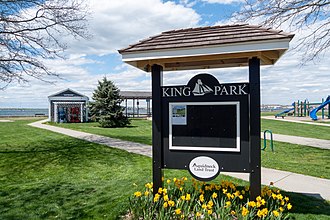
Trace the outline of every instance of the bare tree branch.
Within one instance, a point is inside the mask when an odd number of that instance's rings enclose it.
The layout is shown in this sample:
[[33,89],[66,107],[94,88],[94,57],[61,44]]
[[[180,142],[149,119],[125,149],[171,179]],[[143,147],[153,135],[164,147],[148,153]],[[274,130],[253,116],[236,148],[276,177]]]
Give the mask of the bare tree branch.
[[246,0],[240,12],[236,13],[233,15],[236,20],[240,22],[259,21],[259,24],[265,26],[273,28],[278,28],[284,24],[288,25],[289,30],[294,32],[303,30],[308,33],[305,35],[296,35],[299,39],[297,45],[294,49],[299,51],[304,50],[305,54],[302,59],[302,63],[313,61],[317,59],[329,50],[330,38],[330,0]]
[[61,37],[70,35],[76,38],[88,38],[87,27],[87,9],[84,4],[84,0],[48,0],[44,1],[36,0],[0,0],[0,83],[6,85],[15,81],[20,82],[27,82],[28,76],[36,78],[44,81],[44,77],[48,75],[55,76],[59,75],[50,71],[48,67],[44,65],[44,60],[58,58],[64,58],[60,55],[66,48],[65,43],[61,42]]

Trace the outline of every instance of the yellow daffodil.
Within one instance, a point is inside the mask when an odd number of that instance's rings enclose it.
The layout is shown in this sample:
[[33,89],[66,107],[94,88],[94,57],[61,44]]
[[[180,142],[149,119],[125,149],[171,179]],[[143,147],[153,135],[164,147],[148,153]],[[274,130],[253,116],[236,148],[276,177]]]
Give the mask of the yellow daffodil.
[[175,202],[171,200],[169,200],[168,203],[169,206],[172,207],[175,205]]
[[242,216],[245,217],[249,212],[249,210],[247,208],[243,207],[242,210]]
[[216,192],[215,191],[212,195],[213,200],[214,199],[218,197],[216,196],[218,196]]
[[235,215],[237,213],[233,210],[231,210],[230,214],[233,215]]
[[149,191],[145,191],[144,194],[146,196],[147,196],[151,193]]
[[164,201],[168,201],[169,199],[168,195],[166,195],[163,197]]
[[163,190],[161,187],[158,189],[158,193],[161,194],[162,194]]
[[163,195],[166,195],[167,193],[167,189],[165,188],[161,191],[163,191]]
[[213,213],[212,209],[211,209],[207,211],[208,215],[211,215]]
[[171,182],[170,178],[169,180],[168,178],[166,182],[168,183],[166,184],[168,184],[172,183]]
[[277,217],[279,216],[279,212],[275,210],[273,211],[272,212],[275,217]]
[[288,210],[292,209],[292,205],[289,203],[288,202],[287,208]]
[[160,195],[158,194],[157,193],[154,197],[154,202],[155,202],[159,201]]
[[263,217],[267,216],[268,212],[268,210],[269,209],[265,208],[261,210],[258,210],[257,215],[257,216],[261,218],[262,217]]
[[166,201],[163,205],[164,208],[167,208],[168,207],[168,203]]
[[154,186],[153,185],[152,183],[149,183],[145,184],[145,187],[149,189],[150,189]]
[[202,202],[204,202],[204,195],[202,193],[199,197],[199,200]]
[[207,209],[207,205],[205,204],[203,204],[202,207],[203,209]]
[[181,209],[179,208],[178,207],[175,211],[176,214],[179,215],[181,214]]
[[257,206],[256,205],[255,201],[250,201],[249,203],[248,201],[248,206],[253,208],[253,207]]
[[273,199],[276,199],[277,195],[273,193],[271,194],[273,195],[271,195]]
[[201,215],[201,213],[200,212],[196,212],[196,217],[200,217]]
[[134,191],[134,196],[137,197],[141,197],[142,193],[140,191],[136,191],[135,193]]
[[186,201],[190,201],[191,199],[191,195],[190,194],[186,194],[186,199],[185,197]]

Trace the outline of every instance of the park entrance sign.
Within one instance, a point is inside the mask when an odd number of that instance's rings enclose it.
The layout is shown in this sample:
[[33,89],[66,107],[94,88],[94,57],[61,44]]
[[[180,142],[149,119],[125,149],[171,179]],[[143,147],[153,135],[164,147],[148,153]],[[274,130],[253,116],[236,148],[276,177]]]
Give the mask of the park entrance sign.
[[[119,51],[122,55],[123,61],[129,64],[152,74],[153,158],[153,180],[155,189],[162,186],[163,169],[184,169],[189,171],[193,177],[200,180],[208,181],[217,177],[219,173],[227,171],[234,172],[250,173],[250,182],[251,198],[254,199],[260,194],[261,182],[260,147],[260,65],[273,65],[288,48],[293,35],[270,29],[266,29],[259,26],[241,25],[220,26],[196,28],[168,31],[142,41]],[[249,81],[242,83],[235,82],[227,84],[219,83],[218,79],[211,74],[203,73],[193,76],[185,85],[162,85],[163,71],[236,67],[242,67],[248,65]]]
[[[182,169],[188,169],[193,175],[195,171],[201,175],[194,175],[197,179],[204,180],[209,180],[216,177],[220,170],[246,172],[250,171],[249,130],[249,83],[220,84],[214,76],[205,73],[194,76],[186,85],[174,86],[162,86],[161,102],[162,128],[163,156],[163,166],[167,168]],[[203,168],[203,163],[191,162],[203,156],[205,162]],[[206,177],[202,176],[204,171]]]

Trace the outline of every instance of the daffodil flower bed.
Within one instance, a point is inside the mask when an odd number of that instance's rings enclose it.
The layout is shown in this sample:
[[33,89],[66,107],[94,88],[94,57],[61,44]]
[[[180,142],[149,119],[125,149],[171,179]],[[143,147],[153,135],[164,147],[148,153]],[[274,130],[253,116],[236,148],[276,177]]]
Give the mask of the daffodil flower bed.
[[219,184],[201,182],[193,179],[190,181],[185,177],[179,179],[175,178],[164,181],[164,188],[159,188],[153,197],[153,183],[146,183],[144,189],[140,191],[136,191],[130,198],[130,219],[160,219],[219,219],[224,220],[271,219],[287,219],[288,215],[287,210],[291,210],[292,206],[289,202],[289,198],[282,195],[279,190],[267,187],[263,187],[261,195],[257,197],[255,201],[249,201],[249,188],[236,185],[227,181],[223,181]]

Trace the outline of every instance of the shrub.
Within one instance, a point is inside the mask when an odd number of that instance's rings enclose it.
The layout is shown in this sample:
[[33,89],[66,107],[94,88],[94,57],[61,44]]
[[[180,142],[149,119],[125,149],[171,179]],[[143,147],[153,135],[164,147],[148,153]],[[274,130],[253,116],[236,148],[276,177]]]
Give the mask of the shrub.
[[228,181],[224,181],[219,184],[200,182],[195,180],[189,181],[185,177],[180,179],[169,179],[164,183],[165,187],[158,189],[157,194],[153,195],[153,187],[152,183],[147,183],[144,189],[135,192],[130,198],[130,213],[129,215],[131,219],[198,219],[244,220],[251,219],[285,219],[289,216],[285,211],[289,210],[293,207],[289,202],[289,198],[282,195],[279,190],[266,187],[262,189],[262,195],[257,197],[255,201],[250,201],[248,187],[239,187]]
[[100,116],[99,121],[100,126],[104,128],[117,127],[122,127],[126,126],[131,123],[130,122],[129,119],[121,114],[110,114],[108,115]]

